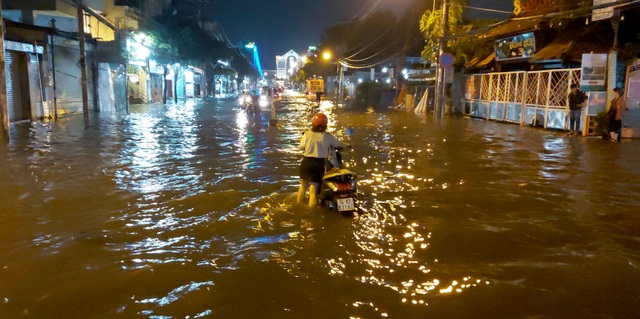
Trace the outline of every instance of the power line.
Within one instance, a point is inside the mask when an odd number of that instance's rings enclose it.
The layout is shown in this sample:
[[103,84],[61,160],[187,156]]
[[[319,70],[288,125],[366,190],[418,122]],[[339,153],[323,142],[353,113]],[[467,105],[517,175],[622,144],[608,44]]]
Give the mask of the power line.
[[399,21],[396,21],[391,25],[374,40],[357,52],[346,58],[344,59],[349,59],[364,51],[365,50],[377,41],[399,23]]
[[477,7],[465,5],[461,5],[461,7],[475,10],[482,11],[498,13],[510,14],[514,13],[512,12],[494,9]]

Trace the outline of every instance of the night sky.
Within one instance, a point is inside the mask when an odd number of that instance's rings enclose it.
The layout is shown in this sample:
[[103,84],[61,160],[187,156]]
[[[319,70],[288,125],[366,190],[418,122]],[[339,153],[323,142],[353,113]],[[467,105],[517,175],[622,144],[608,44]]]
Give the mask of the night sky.
[[[244,41],[254,41],[258,46],[262,64],[264,69],[275,69],[275,55],[283,54],[292,49],[299,53],[306,52],[308,45],[317,44],[320,40],[325,28],[341,21],[361,17],[367,13],[378,9],[385,10],[391,10],[399,15],[416,0],[212,0],[209,14],[219,23],[233,45],[239,45]],[[513,11],[513,2],[509,0],[470,0],[468,5],[509,11]],[[467,11],[475,16],[487,17],[487,13],[483,13],[479,11]],[[508,17],[504,14],[492,15],[501,18]],[[421,0],[430,2],[432,0]]]

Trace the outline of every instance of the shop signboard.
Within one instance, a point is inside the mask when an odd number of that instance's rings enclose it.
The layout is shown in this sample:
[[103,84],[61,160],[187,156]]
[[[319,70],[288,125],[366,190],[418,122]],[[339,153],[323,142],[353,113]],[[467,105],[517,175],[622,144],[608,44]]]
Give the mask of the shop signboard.
[[609,19],[613,17],[614,13],[613,3],[617,2],[619,0],[593,0],[593,5],[594,9],[592,11],[592,21],[604,20]]
[[496,61],[519,59],[527,59],[534,55],[536,49],[534,32],[531,32],[511,37],[496,40],[495,45]]
[[436,78],[436,68],[431,68],[429,69],[422,69],[418,70],[414,69],[408,70],[407,75],[407,81],[409,85],[434,85]]
[[606,86],[607,54],[583,54],[582,59],[582,65],[580,87],[581,91],[606,91]]
[[640,59],[636,59],[627,69],[626,89],[624,93],[626,100],[627,112],[626,112],[622,121],[622,137],[640,138]]
[[628,77],[628,81],[626,93],[626,97],[632,99],[640,99],[640,59],[635,61],[632,65],[628,67],[628,72],[627,70]]
[[307,80],[307,91],[311,93],[322,92],[324,92],[324,80],[322,79],[310,79],[312,80]]

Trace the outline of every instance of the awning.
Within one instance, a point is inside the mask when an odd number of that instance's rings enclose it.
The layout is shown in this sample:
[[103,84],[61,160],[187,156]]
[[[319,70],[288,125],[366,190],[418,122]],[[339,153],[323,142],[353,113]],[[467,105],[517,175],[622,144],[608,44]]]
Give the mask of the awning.
[[495,60],[495,52],[493,52],[483,59],[481,59],[477,57],[475,57],[471,60],[465,65],[465,68],[470,69],[479,69],[484,68],[489,65],[489,64]]
[[575,42],[573,40],[565,41],[561,41],[555,40],[537,52],[530,60],[532,63],[545,61],[558,60],[563,58],[567,52],[569,52],[574,45]]
[[612,42],[613,36],[608,28],[600,26],[582,30],[578,30],[562,34],[532,56],[530,63],[540,63],[557,60],[571,60],[578,61],[582,59],[582,53],[606,53],[610,51],[612,47]]
[[535,19],[510,20],[491,29],[484,34],[479,37],[487,39],[506,36],[524,33],[536,30],[540,28],[539,24],[542,22],[542,19],[539,18]]

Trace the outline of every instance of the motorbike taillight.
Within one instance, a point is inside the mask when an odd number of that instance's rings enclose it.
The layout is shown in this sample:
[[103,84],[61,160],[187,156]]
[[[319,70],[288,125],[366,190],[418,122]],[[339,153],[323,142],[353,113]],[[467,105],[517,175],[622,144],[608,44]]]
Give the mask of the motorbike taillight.
[[337,189],[339,191],[348,191],[352,190],[352,187],[351,183],[336,183]]

